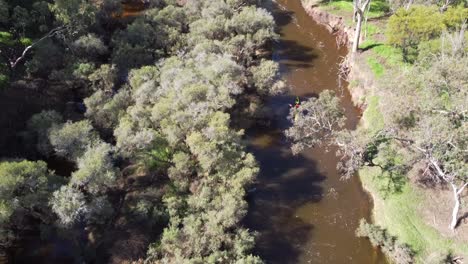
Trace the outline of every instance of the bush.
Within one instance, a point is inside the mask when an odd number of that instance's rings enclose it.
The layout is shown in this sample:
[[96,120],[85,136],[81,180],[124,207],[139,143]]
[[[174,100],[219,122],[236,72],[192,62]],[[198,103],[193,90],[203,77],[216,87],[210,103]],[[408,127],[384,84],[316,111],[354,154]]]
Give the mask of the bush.
[[402,48],[404,57],[406,61],[413,62],[417,57],[418,52],[417,49],[418,45],[422,42],[431,40],[440,36],[444,30],[453,30],[459,28],[468,15],[468,9],[461,7],[463,6],[453,7],[449,7],[447,11],[443,13],[440,12],[437,6],[414,6],[407,10],[403,8],[398,9],[396,13],[389,18],[387,32],[388,43]]
[[71,186],[65,185],[55,192],[54,192],[50,202],[52,209],[58,216],[61,224],[65,226],[68,226],[73,224],[80,219],[81,216],[89,210],[86,204],[84,195],[80,192]]
[[77,162],[78,170],[73,172],[70,183],[81,188],[85,189],[92,194],[96,194],[100,192],[105,192],[107,188],[113,185],[117,177],[117,170],[113,165],[112,155],[113,149],[108,143],[101,143],[94,146],[89,146],[81,157],[79,157]]
[[28,120],[27,124],[28,132],[32,133],[36,140],[36,147],[39,152],[45,156],[49,156],[53,152],[53,148],[49,141],[49,130],[55,125],[62,123],[62,116],[57,112],[53,110],[49,110],[47,111],[43,111],[39,113],[35,114]]
[[73,123],[69,121],[64,124],[60,126],[56,126],[51,129],[49,134],[49,138],[50,142],[54,148],[56,155],[70,160],[71,161],[76,161],[80,157],[81,157],[86,150],[88,146],[93,144],[97,140],[97,136],[88,120]]
[[356,231],[356,235],[359,237],[367,237],[370,241],[373,246],[381,248],[383,252],[393,259],[395,263],[400,264],[409,264],[414,262],[414,253],[408,245],[404,244],[400,244],[395,237],[391,236],[386,230],[376,225],[371,224],[367,223],[365,219],[361,219],[359,227]]

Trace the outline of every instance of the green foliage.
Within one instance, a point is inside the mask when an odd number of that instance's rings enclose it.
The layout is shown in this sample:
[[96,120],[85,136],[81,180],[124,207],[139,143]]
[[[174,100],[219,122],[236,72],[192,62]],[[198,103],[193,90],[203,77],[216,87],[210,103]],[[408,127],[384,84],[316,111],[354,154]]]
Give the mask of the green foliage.
[[360,224],[356,232],[357,236],[362,237],[368,237],[372,245],[376,247],[380,247],[384,252],[390,256],[395,263],[400,264],[409,264],[414,262],[413,258],[414,254],[413,250],[407,245],[399,243],[396,238],[388,234],[386,230],[378,226],[367,223],[365,219],[361,219]]
[[97,136],[94,131],[89,121],[85,120],[83,121],[75,122],[73,123],[69,121],[61,125],[55,126],[50,130],[49,135],[49,139],[51,144],[54,148],[55,154],[62,157],[70,160],[75,161],[84,154],[87,148],[95,143],[97,139]]
[[94,34],[88,34],[82,36],[76,40],[73,44],[73,46],[76,52],[78,52],[80,57],[88,57],[95,58],[99,56],[105,55],[108,51],[108,49],[100,38]]
[[133,157],[138,157],[140,154],[150,150],[152,146],[158,143],[161,139],[157,132],[151,129],[147,128],[140,128],[126,116],[120,119],[118,127],[114,131],[114,135],[117,141],[116,146],[121,156],[128,158]]
[[368,57],[367,60],[367,62],[373,73],[376,77],[381,77],[384,72],[384,68],[382,64],[376,59],[373,57]]
[[42,161],[33,162],[24,160],[24,161],[0,162],[0,223],[6,224],[15,212],[24,211],[21,216],[33,215],[32,212],[36,212],[35,216],[44,214],[47,210],[47,204],[48,194],[56,188],[58,183],[53,180],[53,174],[47,168],[47,164]]
[[52,3],[54,4],[49,4],[50,9],[54,14],[56,19],[64,25],[70,26],[71,31],[69,33],[73,35],[77,33],[86,31],[95,21],[96,17],[96,6],[89,2],[84,0],[57,0]]
[[449,6],[447,10],[443,13],[443,17],[444,23],[447,27],[449,29],[459,29],[463,22],[467,20],[468,14],[468,8],[461,4],[457,6]]
[[20,38],[20,40],[19,40],[22,45],[24,46],[28,46],[32,44],[32,40],[29,38]]
[[93,94],[89,97],[84,99],[84,102],[86,106],[86,111],[85,116],[92,120],[94,124],[98,127],[108,129],[112,129],[116,127],[118,123],[120,117],[124,115],[126,109],[132,102],[132,100],[129,91],[124,88],[117,93],[113,95],[108,91],[98,90]]
[[48,156],[53,152],[53,148],[49,141],[49,132],[52,127],[61,124],[63,120],[62,116],[57,112],[53,110],[43,111],[39,113],[34,115],[28,120],[27,125],[28,131],[32,133],[35,138],[36,145],[36,149],[43,155]]
[[95,65],[90,63],[78,63],[74,65],[73,76],[77,78],[88,79],[91,74],[96,70],[95,67]]
[[381,168],[381,174],[377,175],[383,179],[380,182],[380,190],[384,195],[385,198],[388,194],[402,192],[403,187],[407,183],[407,179],[406,175],[411,167],[407,164],[410,157],[406,156],[402,149],[398,148],[395,144],[389,143],[384,144],[380,144],[377,146],[375,159],[371,162],[378,165],[379,168]]
[[118,32],[114,36],[112,42],[116,48],[113,54],[113,63],[124,69],[134,68],[153,63],[161,56],[166,54],[170,54],[182,48],[184,44],[183,34],[181,34],[185,29],[185,15],[181,8],[177,8],[171,5],[161,9],[151,9],[146,11],[144,15],[137,18],[132,24],[128,25],[126,29]]
[[72,173],[70,183],[78,188],[84,188],[92,194],[97,194],[104,191],[115,183],[117,176],[117,170],[114,168],[112,159],[113,149],[108,143],[100,143],[92,146],[88,146],[85,152],[78,158],[77,162],[78,170]]
[[89,210],[86,205],[85,198],[83,194],[71,186],[65,185],[58,190],[54,192],[50,202],[52,209],[59,218],[61,225],[68,226],[73,224],[80,219],[81,216]]
[[11,33],[3,31],[0,31],[0,43],[6,45],[11,45],[13,44],[12,40],[12,36],[13,36]]
[[419,43],[433,39],[440,36],[444,30],[449,29],[449,30],[459,28],[468,14],[468,9],[461,7],[463,6],[453,7],[449,7],[447,11],[441,14],[436,6],[414,6],[407,10],[402,8],[398,9],[395,14],[391,16],[388,22],[387,35],[388,43],[402,48],[404,56],[407,61],[414,61],[417,54],[417,48]]
[[50,39],[45,39],[39,43],[35,47],[35,51],[31,59],[25,63],[27,73],[37,76],[45,77],[49,76],[54,69],[57,69],[63,66],[65,53],[55,42]]
[[[423,193],[413,186],[406,184],[403,188],[401,193],[387,195],[384,201],[379,195],[381,186],[385,184],[385,179],[378,176],[381,172],[378,167],[368,167],[359,171],[360,178],[365,188],[375,195],[373,195],[374,210],[373,215],[376,223],[385,228],[393,235],[397,236],[399,241],[408,245],[415,251],[415,263],[435,263],[439,264],[441,262],[431,262],[431,256],[443,254],[444,255],[449,251],[455,252],[460,255],[468,250],[468,246],[463,243],[457,242],[445,236],[429,224],[424,221],[420,214],[420,205],[425,202]],[[435,200],[430,200],[431,203],[435,203]]]
[[345,119],[344,114],[339,102],[339,98],[335,96],[334,92],[329,90],[325,90],[320,93],[319,98],[312,98],[305,101],[297,108],[292,106],[288,117],[294,124],[285,133],[288,138],[292,141],[292,146],[291,148],[294,154],[297,154],[305,148],[309,147],[313,147],[328,141],[338,129],[342,127]]
[[250,70],[252,72],[252,76],[253,82],[257,89],[259,93],[264,94],[277,94],[282,92],[284,87],[282,83],[279,79],[278,73],[279,71],[279,66],[276,62],[269,60],[261,60],[259,65],[251,67]]
[[113,91],[117,77],[117,68],[113,65],[106,64],[102,64],[101,67],[96,70],[88,77],[92,84],[92,89],[96,91],[96,90],[100,90],[107,93],[111,93]]
[[4,88],[8,87],[9,81],[9,76],[8,76],[4,74],[0,73],[0,90]]
[[382,115],[379,110],[379,102],[380,100],[378,96],[372,96],[368,98],[368,104],[365,111],[364,112],[364,118],[366,121],[366,126],[371,132],[374,135],[378,132],[384,128],[384,120]]
[[4,24],[8,22],[9,14],[9,7],[8,2],[5,1],[7,0],[0,0],[0,23],[2,23]]
[[31,22],[29,19],[30,16],[28,10],[19,6],[13,7],[13,11],[11,17],[14,27],[15,31],[19,33],[23,37],[26,31],[26,27],[28,27]]
[[[78,168],[72,173],[67,185],[46,196],[61,228],[70,234],[82,232],[84,227],[99,239],[95,244],[87,243],[82,246],[91,248],[107,239],[107,228],[115,229],[122,220],[161,229],[147,231],[152,234],[164,231],[148,251],[148,261],[171,263],[205,262],[262,263],[258,257],[249,255],[255,243],[252,233],[240,226],[247,211],[245,190],[259,172],[255,158],[244,150],[243,131],[232,129],[231,113],[248,117],[255,113],[251,106],[260,104],[261,96],[279,93],[284,86],[278,75],[278,64],[266,59],[263,50],[269,42],[277,38],[273,17],[264,9],[256,8],[257,0],[240,0],[190,1],[182,6],[175,1],[150,1],[149,7],[135,18],[118,18],[119,5],[106,0],[102,3],[80,0],[57,0],[49,4],[42,1],[20,5],[15,14],[15,31],[0,33],[0,42],[9,45],[8,54],[17,54],[11,51],[32,43],[56,26],[65,29],[37,44],[24,59],[29,79],[41,78],[47,82],[44,93],[64,102],[84,99],[86,110],[84,116],[69,108],[65,117],[80,121],[64,121],[55,111],[44,111],[32,117],[28,124],[28,131],[41,153],[65,158],[75,163]],[[23,78],[22,66],[12,76],[16,79]],[[94,130],[91,122],[101,133],[102,139]],[[120,171],[121,166],[125,181],[119,179]],[[2,212],[11,213],[2,203]],[[54,17],[47,9],[49,5]]]

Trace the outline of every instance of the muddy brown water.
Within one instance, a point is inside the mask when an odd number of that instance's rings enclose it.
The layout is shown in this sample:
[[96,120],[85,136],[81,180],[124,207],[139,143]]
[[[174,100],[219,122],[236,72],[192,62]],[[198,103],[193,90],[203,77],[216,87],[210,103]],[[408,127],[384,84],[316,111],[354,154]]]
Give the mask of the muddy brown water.
[[287,95],[273,97],[268,100],[267,105],[273,114],[271,126],[261,129],[257,128],[249,133],[250,148],[259,162],[261,170],[255,191],[249,194],[249,213],[246,218],[246,227],[258,232],[257,245],[254,253],[259,255],[268,263],[387,263],[382,253],[371,246],[368,240],[355,237],[355,231],[361,218],[369,219],[372,205],[368,196],[363,190],[357,177],[344,181],[340,179],[340,175],[336,168],[338,159],[333,148],[319,148],[309,149],[297,156],[293,156],[283,135],[284,130],[289,124],[286,118],[289,108],[288,104],[293,104],[295,96],[299,96],[303,99],[316,95],[321,91],[327,89],[335,90],[341,98],[341,103],[346,112],[348,128],[354,128],[359,120],[359,110],[353,106],[350,96],[345,87],[338,89],[338,64],[347,53],[346,48],[337,47],[336,38],[323,27],[314,22],[305,12],[299,0],[279,0],[264,6],[272,12],[277,23],[280,40],[274,46],[273,59],[279,62],[282,76],[291,89]]

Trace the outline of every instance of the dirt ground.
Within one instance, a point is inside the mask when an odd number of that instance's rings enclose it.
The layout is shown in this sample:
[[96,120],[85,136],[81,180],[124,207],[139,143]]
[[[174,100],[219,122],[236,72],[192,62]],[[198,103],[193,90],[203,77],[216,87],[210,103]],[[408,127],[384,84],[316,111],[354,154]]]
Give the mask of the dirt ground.
[[466,188],[462,195],[460,210],[458,214],[460,220],[458,225],[454,232],[448,227],[451,220],[452,210],[454,203],[452,190],[447,185],[438,185],[429,187],[413,181],[413,182],[421,192],[423,195],[423,202],[419,207],[419,212],[426,224],[433,227],[446,237],[464,243],[468,243],[468,193]]

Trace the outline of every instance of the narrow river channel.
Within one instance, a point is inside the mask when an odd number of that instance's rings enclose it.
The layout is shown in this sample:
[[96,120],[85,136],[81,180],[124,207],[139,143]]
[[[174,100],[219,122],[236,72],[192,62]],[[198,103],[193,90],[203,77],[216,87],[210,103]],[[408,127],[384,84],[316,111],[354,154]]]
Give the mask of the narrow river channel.
[[264,6],[273,13],[278,26],[280,40],[274,47],[273,58],[280,63],[281,73],[290,88],[289,94],[270,98],[267,104],[273,114],[273,119],[270,126],[250,131],[250,149],[256,156],[261,168],[258,185],[255,192],[251,193],[249,197],[250,208],[246,221],[247,227],[258,232],[256,253],[268,263],[386,263],[385,257],[366,240],[355,236],[355,231],[361,218],[369,219],[372,205],[368,196],[363,190],[357,177],[345,181],[341,180],[336,167],[338,159],[333,148],[326,149],[322,148],[309,149],[293,157],[283,135],[283,130],[289,125],[286,119],[289,109],[288,104],[293,103],[296,95],[304,98],[315,96],[321,91],[327,89],[335,90],[341,97],[342,106],[346,111],[348,128],[355,128],[359,119],[359,110],[353,106],[350,96],[345,86],[342,90],[338,88],[338,65],[347,52],[346,48],[337,46],[335,37],[322,26],[314,22],[305,12],[299,0],[277,0],[275,4],[271,4]]

